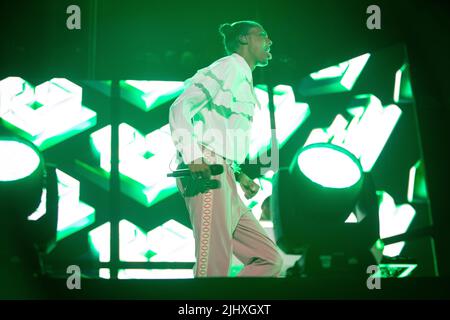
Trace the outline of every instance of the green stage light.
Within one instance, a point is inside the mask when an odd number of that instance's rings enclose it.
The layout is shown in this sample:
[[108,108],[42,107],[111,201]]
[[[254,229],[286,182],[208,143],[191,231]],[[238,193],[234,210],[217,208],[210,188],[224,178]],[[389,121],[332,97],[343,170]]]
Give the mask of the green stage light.
[[[94,208],[79,200],[80,190],[80,182],[57,168],[56,172],[58,183],[58,194],[59,198],[58,203],[58,211],[57,228],[56,241],[59,241],[87,227],[95,222],[95,210]],[[36,211],[28,217],[28,220],[33,221],[39,220],[46,212],[46,203],[47,191],[44,189],[41,199],[40,205]]]
[[424,164],[422,160],[418,160],[413,167],[412,166],[409,173],[408,190],[408,195],[407,193],[408,202],[413,203],[424,203],[428,201],[428,197],[427,186],[425,176],[425,171]]
[[192,230],[172,219],[147,233],[147,241],[149,250],[150,250],[156,254],[150,258],[150,261],[179,262],[195,262],[195,244]]
[[413,101],[413,97],[411,84],[410,77],[409,66],[406,62],[395,74],[395,81],[393,99],[395,103],[408,103]]
[[[131,80],[121,80],[119,82],[121,90],[121,98],[122,98],[130,103],[146,112],[153,110],[167,102],[175,98],[183,92],[184,87],[184,83],[179,81]],[[88,86],[102,93],[107,96],[111,96],[111,89],[112,81],[85,81],[84,83]]]
[[[154,254],[148,247],[145,233],[139,228],[132,223],[124,219],[119,222],[119,243],[120,261],[136,262],[143,262],[148,261],[150,257]],[[90,231],[88,235],[88,240],[92,251],[98,254],[100,262],[110,262],[110,230],[111,226],[110,222],[108,222]]]
[[120,81],[121,91],[121,97],[134,105],[147,112],[175,98],[182,93],[184,87],[184,83],[179,81],[147,81],[126,80]]
[[[275,120],[277,124],[277,139],[280,149],[311,114],[308,104],[296,102],[292,86],[279,85],[274,88]],[[126,80],[120,82],[122,90],[121,96],[126,100],[146,111],[150,110],[174,98],[182,92],[183,83],[175,81],[140,81]],[[250,140],[249,159],[253,160],[271,148],[271,133],[267,86],[258,84],[255,88],[255,93],[262,108],[255,108],[252,131]],[[149,134],[145,137],[147,141],[151,138],[153,147],[159,149],[158,153],[151,151],[152,155],[163,156],[161,164],[168,158],[173,157],[174,149],[169,150],[174,143],[166,139],[171,137],[168,125],[161,128],[163,135],[156,131]],[[108,136],[110,128],[108,125],[104,132],[91,136],[95,136],[94,147],[103,154],[101,167],[109,172],[109,143]],[[130,127],[123,130],[124,141],[120,140],[120,145],[127,144],[134,140],[133,145],[140,144],[142,134]],[[104,93],[109,92],[110,82],[86,82],[86,84]],[[140,202],[147,206],[160,200],[160,196],[149,191],[146,196],[141,198]],[[170,190],[169,195],[176,191],[172,182],[168,187]],[[141,172],[130,179],[144,179]],[[148,181],[139,181],[143,185],[148,185]],[[99,149],[99,144],[106,147]],[[139,168],[135,164],[132,168]],[[129,155],[130,152],[123,152]],[[165,135],[166,131],[170,134]]]
[[[361,240],[356,247],[361,247],[370,242],[374,242],[379,238],[378,227],[378,219],[373,219],[373,214],[367,214],[371,219],[357,219],[356,223],[351,223],[353,216],[348,217],[352,211],[358,213],[355,208],[362,196],[372,194],[369,188],[363,188],[370,179],[364,174],[357,158],[344,148],[328,143],[317,143],[301,148],[294,157],[289,168],[280,168],[274,177],[273,191],[271,205],[276,240],[281,249],[288,254],[303,254],[306,247],[311,244],[318,250],[338,250],[340,246],[347,246],[351,240],[351,234],[356,233],[370,225],[374,227]],[[321,235],[326,233],[330,239],[334,237],[341,238],[341,233],[349,232],[348,236],[338,242],[329,241]],[[317,230],[322,230],[318,234]]]
[[67,79],[61,78],[54,78],[33,88],[29,83],[18,77],[9,77],[0,81],[0,90],[2,94],[0,101],[0,115],[3,119],[5,126],[24,138],[34,143],[40,150],[44,150],[90,128],[96,124],[97,116],[95,112],[82,105],[82,88]]
[[358,221],[358,220],[355,214],[352,212],[346,220],[345,223],[357,223]]
[[81,82],[84,84],[88,87],[93,89],[109,97],[111,96],[111,92],[112,80],[88,80]]
[[417,264],[390,263],[389,263],[383,263],[378,265],[379,270],[375,273],[374,273],[372,277],[377,278],[403,278],[408,276],[416,269],[417,265]]
[[[41,273],[39,252],[42,244],[41,240],[50,240],[44,232],[35,225],[27,221],[27,217],[38,208],[45,183],[53,184],[46,177],[46,168],[43,157],[37,148],[31,142],[15,137],[1,136],[0,141],[0,214],[2,220],[0,224],[0,264],[6,267],[19,268],[34,273]],[[17,261],[11,265],[11,261]]]
[[30,142],[17,137],[5,136],[0,136],[0,212],[14,215],[14,218],[20,219],[21,223],[25,223],[26,217],[34,211],[38,207],[41,198],[44,181],[44,173],[45,169],[44,160],[37,147]]
[[[120,260],[130,262],[143,262],[147,261],[156,262],[195,262],[195,251],[194,240],[192,230],[173,220],[170,220],[160,226],[153,229],[146,234],[138,227],[126,220],[120,220],[119,227]],[[110,256],[109,252],[110,244],[110,223],[108,222],[89,232],[89,241],[92,250],[98,254],[100,262],[110,262]]]
[[304,78],[300,83],[299,90],[304,96],[309,96],[332,93],[351,91],[355,83],[368,61],[371,54],[367,53],[347,61],[331,67],[326,68],[314,73],[311,73],[309,77]]
[[345,149],[331,144],[324,144],[321,143],[308,145],[298,154],[297,162],[300,169],[306,177],[315,183],[327,188],[347,188],[356,184],[362,178],[362,169],[357,158]]
[[[276,135],[279,148],[283,147],[288,140],[300,127],[310,115],[310,109],[308,104],[296,102],[293,90],[291,86],[283,85],[277,85],[274,89],[275,121],[277,125]],[[249,159],[254,159],[271,148],[271,135],[270,116],[269,112],[267,86],[265,85],[259,85],[255,87],[255,92],[262,109],[255,108],[253,120],[253,125],[251,135],[249,153]]]
[[3,137],[0,141],[0,163],[0,180],[5,182],[19,180],[27,177],[34,173],[38,168],[41,162],[39,154],[31,147],[19,141],[9,140],[4,140]]
[[[122,191],[129,196],[143,205],[149,207],[158,202],[177,192],[176,184],[174,178],[167,178],[165,170],[155,170],[155,168],[165,168],[169,169],[168,165],[175,156],[176,150],[172,141],[168,124],[158,129],[151,132],[145,136],[131,126],[122,122],[119,126],[119,171],[121,174]],[[77,160],[78,167],[86,177],[95,183],[103,187],[107,188],[107,178],[110,173],[110,148],[111,126],[109,125],[91,134],[91,146],[94,152],[98,155],[100,162],[100,169],[95,168],[87,164]]]
[[[408,204],[396,205],[394,199],[387,192],[381,191],[376,191],[379,199],[379,211],[380,233],[380,238],[386,238],[401,234],[406,232],[415,216],[416,212],[412,206]],[[406,242],[400,242],[384,246],[383,255],[390,257],[399,256]]]
[[379,156],[397,123],[402,113],[401,109],[397,106],[393,104],[383,107],[380,100],[375,96],[370,94],[368,95],[358,95],[352,100],[350,110],[356,108],[352,113],[357,115],[351,121],[347,128],[347,134],[343,146],[357,156],[360,160],[364,172],[369,172],[372,168]]
[[392,104],[384,107],[376,96],[369,94],[355,96],[350,103],[350,107],[346,110],[351,118],[349,121],[343,116],[338,114],[331,125],[327,128],[321,128],[313,129],[305,142],[305,146],[313,143],[330,142],[335,145],[342,147],[354,154],[359,160],[364,172],[369,172],[375,164],[394,129],[402,113],[401,109],[397,106]]

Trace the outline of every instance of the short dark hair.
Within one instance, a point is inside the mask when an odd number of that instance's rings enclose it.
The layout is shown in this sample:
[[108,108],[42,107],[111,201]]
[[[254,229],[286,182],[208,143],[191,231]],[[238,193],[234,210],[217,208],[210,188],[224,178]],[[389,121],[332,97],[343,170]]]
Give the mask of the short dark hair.
[[221,24],[219,28],[219,32],[223,38],[224,49],[228,55],[232,53],[236,52],[240,45],[239,40],[239,36],[247,34],[249,30],[255,27],[262,27],[259,23],[249,20],[244,21],[239,21],[232,23],[227,23]]

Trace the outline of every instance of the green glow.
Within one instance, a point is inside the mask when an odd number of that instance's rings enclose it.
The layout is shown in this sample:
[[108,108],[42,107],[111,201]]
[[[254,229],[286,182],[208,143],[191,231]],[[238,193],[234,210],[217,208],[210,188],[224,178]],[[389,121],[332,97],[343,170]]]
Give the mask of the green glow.
[[[386,238],[401,234],[406,232],[416,214],[415,208],[408,204],[396,205],[394,200],[387,192],[381,191],[376,191],[379,198],[379,212],[380,234],[380,238]],[[383,255],[391,257],[399,256],[405,244],[404,242],[400,242],[384,246]]]
[[365,107],[363,114],[353,119],[347,129],[347,133],[343,146],[359,158],[364,171],[369,172],[372,168],[381,153],[395,126],[402,112],[396,105],[389,105],[383,108],[380,100],[375,95],[360,95],[355,97],[353,104]]
[[383,241],[380,239],[378,239],[375,244],[376,248],[377,249],[382,251],[383,250],[385,246]]
[[17,141],[0,140],[0,181],[13,181],[22,179],[32,174],[38,168],[40,161],[39,155],[32,148],[25,144]]
[[328,133],[326,129],[318,128],[312,130],[309,135],[305,142],[304,146],[317,143],[326,143],[332,139],[332,136]]
[[348,61],[349,65],[340,82],[341,85],[349,91],[353,88],[353,86],[361,73],[367,62],[371,54],[367,53]]
[[[154,109],[163,104],[175,98],[180,94],[181,94],[184,88],[184,83],[179,81],[164,81],[130,80],[123,80],[119,82],[121,89],[121,97],[133,105],[147,112]],[[84,83],[88,86],[108,96],[111,96],[111,87],[112,81],[85,81]]]
[[381,278],[403,278],[409,276],[412,272],[417,266],[417,264],[379,264],[378,267],[379,267],[379,271],[374,274],[373,277],[376,278],[376,277]]
[[[119,161],[125,161],[130,158],[137,155],[142,156],[146,153],[146,146],[145,137],[131,126],[125,123],[121,123],[119,126]],[[105,127],[92,133],[90,137],[91,145],[100,156],[100,166],[104,171],[110,172],[110,167],[111,155],[110,151],[111,141],[111,124]]]
[[[156,171],[151,169],[157,167],[167,167],[169,172],[168,164],[174,157],[176,151],[172,142],[168,125],[152,132],[145,136],[126,123],[122,123],[119,127],[120,144],[119,157],[120,161],[119,166],[122,182],[126,184],[122,191],[143,205],[150,206],[177,192],[174,178],[165,178],[166,172],[162,170]],[[274,88],[275,93],[274,102],[276,107],[275,118],[278,127],[277,134],[278,143],[281,148],[311,113],[307,104],[295,102],[295,97],[291,86],[280,85]],[[267,92],[260,86],[254,90],[263,108],[255,110],[254,123],[251,140],[249,158],[254,159],[270,148],[271,134],[269,116]],[[100,158],[100,167],[109,173],[110,169],[110,126],[107,126],[91,134],[91,145]],[[84,171],[91,176],[92,181],[98,184],[98,178],[91,175],[97,171],[83,162],[82,166]]]
[[412,203],[413,202],[414,192],[415,179],[416,171],[416,167],[414,166],[410,169],[409,173],[408,188],[407,196],[408,202]]
[[305,142],[304,146],[315,143],[331,143],[342,147],[354,154],[359,160],[364,172],[369,172],[373,167],[380,155],[399,119],[402,112],[398,106],[394,105],[390,105],[383,107],[380,100],[374,95],[368,94],[366,95],[358,95],[352,100],[351,105],[347,110],[352,119],[348,122],[342,115],[338,114],[331,125],[327,128],[323,129],[321,128],[313,129]]
[[86,80],[88,81],[83,81],[83,85],[84,84],[89,87],[96,90],[109,97],[111,96],[111,91],[112,81],[110,80]]
[[122,89],[121,96],[126,100],[145,111],[148,111],[153,109],[176,97],[181,94],[184,88],[184,83],[179,81],[146,81],[126,80],[124,81],[120,81],[120,85]]
[[358,221],[356,215],[352,212],[346,220],[345,223],[357,223]]
[[[152,132],[145,136],[129,125],[122,122],[119,126],[119,170],[121,174],[121,181],[124,185],[122,191],[129,196],[140,203],[148,207],[177,192],[175,179],[166,177],[166,173],[170,171],[169,164],[175,155],[176,151],[171,138],[169,125],[168,124]],[[106,173],[110,174],[110,146],[111,126],[109,125],[91,134],[91,144],[93,151],[99,155],[100,161],[100,166]],[[96,183],[100,183],[103,188],[103,184],[97,178],[105,176],[83,163],[82,168],[89,168],[83,172],[92,180]],[[154,168],[167,168],[167,170],[154,170]]]
[[[173,158],[176,152],[171,137],[168,125],[145,136],[126,123],[122,123],[119,128],[120,142],[119,157],[120,161],[119,167],[123,184],[128,182],[128,186],[122,189],[124,193],[146,206],[150,206],[177,192],[174,178],[165,178],[166,170],[155,171],[150,168],[165,167],[170,171],[167,165]],[[308,117],[310,113],[308,104],[296,102],[292,87],[283,85],[274,87],[275,119],[277,126],[277,138],[279,147],[282,147]],[[250,145],[249,158],[254,159],[271,148],[271,134],[268,101],[267,88],[263,86],[255,87],[255,92],[261,104],[261,109],[257,108],[255,111]],[[100,158],[100,167],[108,173],[110,169],[110,126],[106,126],[91,135],[91,145]],[[140,92],[159,92],[171,89],[178,90],[180,83],[176,82],[152,81],[127,81],[122,82],[123,86],[134,86],[134,90],[140,90]],[[97,170],[82,163],[83,170],[90,175]],[[98,184],[95,177],[91,176],[91,180]]]
[[[148,261],[148,258],[155,254],[149,250],[145,233],[133,224],[124,219],[119,222],[119,243],[120,261],[136,262],[143,262]],[[110,262],[110,222],[108,222],[90,231],[88,235],[88,239],[92,250],[98,254],[100,262]]]
[[170,220],[162,225],[152,230],[147,233],[148,247],[155,255],[149,260],[154,261],[185,262],[195,262],[195,247],[193,234],[192,230],[173,220]]
[[95,221],[95,209],[88,205],[82,202],[78,202],[78,207],[72,208],[61,214],[61,219],[58,220],[57,235],[57,241],[61,240],[80,230],[81,230],[94,223]]
[[395,75],[394,93],[394,95],[393,99],[395,103],[398,103],[400,99],[399,100],[400,94],[401,77],[402,73],[401,70],[398,70]]
[[[274,88],[275,122],[277,127],[276,138],[280,149],[305,121],[310,116],[310,110],[308,104],[296,102],[293,90],[291,86],[283,85],[279,85]],[[261,109],[256,108],[254,113],[250,144],[249,159],[254,159],[271,148],[270,142],[271,138],[270,113],[269,112],[267,86],[259,85],[255,87],[255,93],[261,105]]]
[[326,130],[329,135],[333,137],[331,141],[331,143],[337,145],[342,146],[347,132],[346,133],[346,128],[348,124],[348,122],[342,115],[338,114],[335,118],[333,122],[330,127]]
[[[192,230],[173,220],[170,220],[145,234],[142,230],[126,220],[121,220],[119,226],[120,260],[131,262],[143,262],[147,261],[158,262],[195,262],[195,251],[194,240]],[[100,262],[109,262],[110,258],[109,252],[110,246],[110,223],[108,222],[89,232],[89,240],[92,250],[98,253]]]
[[107,268],[100,268],[99,271],[99,278],[108,279],[110,279],[110,270]]
[[317,72],[312,73],[301,81],[299,91],[305,96],[309,96],[332,93],[351,91],[367,62],[371,54],[367,53],[336,65],[321,70]]
[[362,173],[358,163],[347,154],[341,151],[336,147],[330,144],[329,145],[321,144],[319,145],[312,145],[307,147],[302,151],[300,153],[297,160],[300,170],[312,181],[325,187],[332,188],[345,188],[350,187],[357,183],[361,178]]
[[347,69],[349,65],[349,62],[343,62],[335,66],[332,66],[310,74],[310,77],[315,80],[320,80],[325,79],[336,78],[342,76]]
[[5,126],[12,130],[23,137],[31,141],[42,150],[44,150],[90,128],[96,124],[96,113],[82,105],[82,88],[67,79],[61,78],[54,78],[33,88],[30,84],[18,77],[10,77],[0,81],[0,90],[3,96],[0,100],[0,114],[4,121]]
[[428,197],[426,182],[424,165],[422,160],[418,160],[415,165],[411,168],[409,173],[408,190],[407,199],[408,197],[408,202],[412,203],[417,202],[423,202],[427,201]]
[[353,117],[352,121],[359,121],[359,120],[363,114],[365,110],[365,107],[352,107],[347,109],[347,113],[351,115]]
[[405,63],[395,74],[395,81],[393,99],[395,103],[411,102],[413,97],[411,85],[409,69],[409,65]]
[[244,269],[245,265],[236,261],[236,264],[232,264],[232,267],[231,265],[230,270],[228,276],[231,277],[237,277],[240,272]]
[[[79,200],[79,195],[80,185],[79,181],[75,179],[58,169],[56,170],[58,182],[58,193],[59,197],[58,204],[57,241],[61,240],[90,225],[95,222],[95,209]],[[46,212],[46,190],[44,190],[42,195],[41,202],[37,210],[27,218],[29,220],[36,221],[42,217]]]
[[109,222],[100,226],[89,232],[88,236],[88,240],[90,244],[92,250],[98,254],[100,262],[110,262],[110,224]]

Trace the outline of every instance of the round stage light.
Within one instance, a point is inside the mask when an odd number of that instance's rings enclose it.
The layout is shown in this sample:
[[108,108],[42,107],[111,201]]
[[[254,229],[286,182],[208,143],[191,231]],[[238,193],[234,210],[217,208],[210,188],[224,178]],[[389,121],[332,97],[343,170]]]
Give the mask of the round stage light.
[[339,146],[325,143],[319,143],[306,146],[300,152],[297,159],[298,166],[304,175],[313,182],[327,188],[348,188],[353,186],[360,181],[362,174],[362,168],[357,158],[347,150]]
[[360,198],[362,188],[366,179],[358,159],[349,151],[339,146],[326,143],[314,143],[300,149],[293,158],[289,167],[280,168],[275,176],[273,186],[273,201],[272,210],[275,234],[277,243],[284,252],[291,254],[297,254],[313,243],[315,248],[330,248],[339,245],[338,238],[350,228],[345,222]]
[[22,179],[33,174],[39,167],[41,160],[39,154],[34,149],[20,141],[8,140],[0,139],[0,181],[13,181]]
[[16,214],[16,218],[20,219],[33,213],[40,203],[44,182],[44,160],[38,148],[30,142],[14,136],[0,136],[0,213]]
[[38,148],[30,142],[15,136],[0,136],[0,220],[0,261],[10,261],[15,256],[14,266],[24,267],[25,272],[39,272],[40,265],[38,252],[36,250],[39,238],[43,238],[42,228],[37,228],[27,219],[38,207],[41,202],[46,173],[44,159]]

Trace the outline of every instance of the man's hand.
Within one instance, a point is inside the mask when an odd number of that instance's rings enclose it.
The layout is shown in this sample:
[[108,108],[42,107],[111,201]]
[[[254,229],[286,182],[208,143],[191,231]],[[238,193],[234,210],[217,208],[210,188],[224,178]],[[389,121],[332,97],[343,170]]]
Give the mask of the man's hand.
[[207,162],[202,158],[201,159],[197,159],[192,162],[188,164],[189,170],[191,171],[193,179],[210,179],[211,175],[211,171],[209,166]]
[[246,174],[242,173],[239,176],[238,180],[246,198],[249,199],[256,195],[259,190],[260,186],[250,179]]

